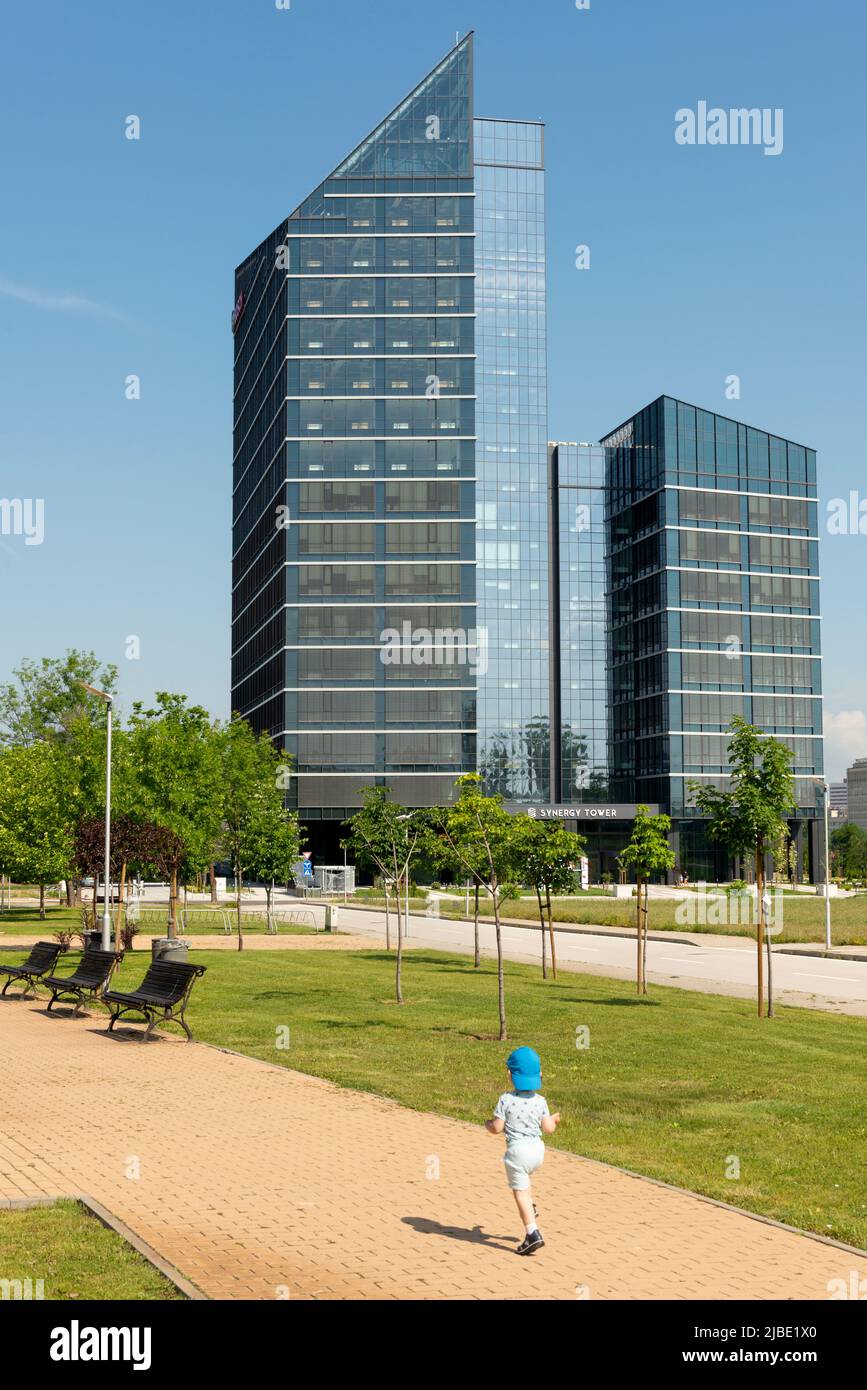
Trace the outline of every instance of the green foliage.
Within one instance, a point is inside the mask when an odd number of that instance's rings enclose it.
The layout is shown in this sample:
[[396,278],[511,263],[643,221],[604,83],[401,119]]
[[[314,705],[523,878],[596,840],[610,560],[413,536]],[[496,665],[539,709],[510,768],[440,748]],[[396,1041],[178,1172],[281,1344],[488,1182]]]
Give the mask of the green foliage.
[[834,829],[830,834],[831,859],[835,872],[844,876],[848,879],[864,879],[867,875],[867,833],[854,823],[848,823]]
[[0,745],[29,746],[45,740],[63,742],[70,740],[82,723],[101,728],[106,720],[103,701],[83,689],[82,681],[113,695],[117,681],[117,666],[111,665],[101,668],[95,654],[72,649],[62,658],[43,658],[39,663],[27,659],[13,671],[14,680],[0,687]]
[[670,831],[670,818],[665,815],[651,815],[647,807],[642,805],[637,807],[631,840],[619,857],[622,864],[633,869],[639,881],[644,882],[656,874],[674,868],[675,856],[668,843],[668,835]]
[[125,763],[118,777],[118,797],[124,801],[133,801],[141,817],[174,832],[182,847],[182,858],[173,868],[191,875],[204,872],[211,862],[220,834],[223,805],[222,771],[217,731],[204,707],[188,705],[185,696],[159,692],[155,708],[146,710],[140,703],[135,704],[130,718]]
[[576,887],[576,862],[584,853],[586,841],[583,837],[565,829],[561,826],[527,817],[517,817],[514,824],[513,850],[516,867],[523,882],[544,893],[559,895],[572,893]]
[[19,881],[44,885],[65,878],[73,847],[72,829],[67,818],[61,793],[64,762],[63,751],[51,742],[40,742],[31,744],[10,745],[0,751],[0,869]]
[[790,749],[774,738],[767,736],[739,716],[732,721],[728,758],[730,769],[730,789],[722,790],[697,783],[691,784],[697,809],[709,820],[708,831],[710,838],[723,842],[734,857],[760,854],[767,850],[778,853],[787,835],[786,816],[795,809],[794,782],[791,765],[793,755]]

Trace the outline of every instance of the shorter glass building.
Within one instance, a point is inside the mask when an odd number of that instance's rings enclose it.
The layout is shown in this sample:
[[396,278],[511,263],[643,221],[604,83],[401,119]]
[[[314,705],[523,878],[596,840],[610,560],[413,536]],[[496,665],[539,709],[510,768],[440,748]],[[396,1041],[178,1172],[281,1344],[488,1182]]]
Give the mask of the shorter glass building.
[[612,795],[659,804],[671,815],[678,866],[694,879],[730,877],[732,867],[724,850],[709,843],[705,824],[695,811],[693,784],[727,786],[729,725],[738,714],[792,749],[797,807],[789,820],[799,877],[819,864],[817,785],[823,770],[816,454],[805,446],[674,399],[662,396],[602,440],[606,453],[609,770]]

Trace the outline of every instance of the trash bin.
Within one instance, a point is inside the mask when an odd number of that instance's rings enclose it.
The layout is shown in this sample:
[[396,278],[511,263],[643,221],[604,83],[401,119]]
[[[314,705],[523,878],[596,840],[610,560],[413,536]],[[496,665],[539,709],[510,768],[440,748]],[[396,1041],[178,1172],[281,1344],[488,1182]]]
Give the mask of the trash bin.
[[102,943],[102,934],[101,927],[97,929],[85,929],[82,934],[84,949],[85,952],[92,950],[100,950]]
[[188,941],[175,938],[157,938],[152,941],[152,958],[153,962],[162,961],[180,963],[188,963]]

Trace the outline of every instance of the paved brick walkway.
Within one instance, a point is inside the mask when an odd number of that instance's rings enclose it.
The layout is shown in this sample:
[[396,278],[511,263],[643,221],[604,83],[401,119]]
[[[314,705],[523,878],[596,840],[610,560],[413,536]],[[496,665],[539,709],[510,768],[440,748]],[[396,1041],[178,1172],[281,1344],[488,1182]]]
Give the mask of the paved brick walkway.
[[414,1111],[256,1061],[168,1038],[150,1045],[104,1035],[102,1013],[86,1020],[45,1014],[42,1004],[0,1000],[0,1050],[3,1080],[0,1107],[0,1198],[85,1193],[98,1200],[212,1298],[397,1299],[730,1299],[824,1299],[831,1279],[867,1278],[867,1255],[862,1257],[601,1165],[550,1150],[537,1189],[547,1248],[531,1261],[515,1258],[516,1215],[502,1176],[501,1144],[476,1127]]

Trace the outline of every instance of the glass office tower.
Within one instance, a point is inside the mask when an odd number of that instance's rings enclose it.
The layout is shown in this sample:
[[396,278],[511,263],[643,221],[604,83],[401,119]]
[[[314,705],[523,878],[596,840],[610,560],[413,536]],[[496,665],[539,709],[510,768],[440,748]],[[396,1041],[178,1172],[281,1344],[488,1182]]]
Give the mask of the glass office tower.
[[341,821],[359,805],[363,786],[384,785],[410,807],[449,802],[457,775],[483,767],[490,785],[521,798],[547,795],[548,741],[545,490],[544,226],[541,128],[519,123],[473,121],[473,42],[470,34],[241,265],[236,272],[232,707],[280,742],[295,761],[287,799],[308,826],[316,851],[335,853]]
[[814,450],[664,396],[602,440],[607,452],[609,759],[612,797],[638,802],[656,802],[672,816],[677,863],[694,879],[725,877],[731,867],[722,851],[709,844],[688,786],[692,782],[726,785],[728,725],[739,714],[793,749],[797,810],[789,822],[801,870],[818,865],[816,783],[823,770],[820,655],[816,459]]
[[544,131],[538,123],[478,119],[475,123],[477,426],[477,592],[479,629],[486,634],[489,657],[487,674],[479,683],[477,726],[479,767],[488,791],[501,793],[510,803],[534,803],[550,799],[550,742],[547,495],[547,395]]

